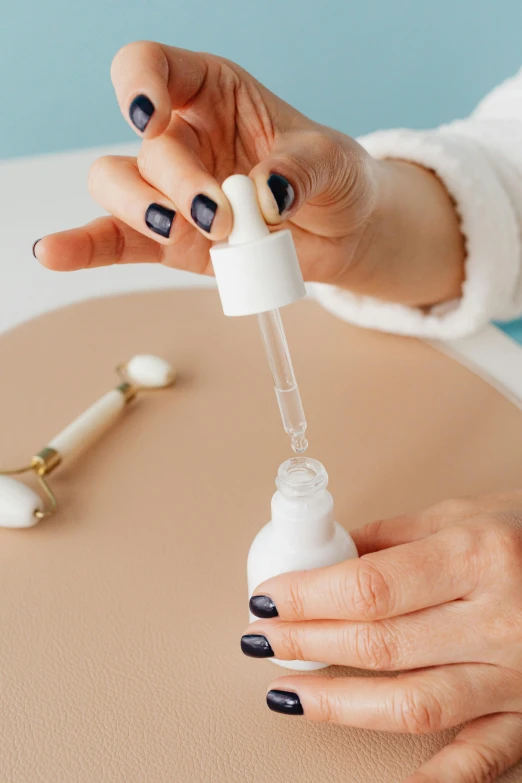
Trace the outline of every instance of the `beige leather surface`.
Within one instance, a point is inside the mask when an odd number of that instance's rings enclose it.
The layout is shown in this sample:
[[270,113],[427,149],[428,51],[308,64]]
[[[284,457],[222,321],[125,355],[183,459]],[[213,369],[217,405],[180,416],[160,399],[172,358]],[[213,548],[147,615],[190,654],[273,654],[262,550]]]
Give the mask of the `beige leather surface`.
[[[21,463],[93,400],[115,384],[112,366],[138,352],[154,352],[175,362],[180,379],[176,389],[143,396],[107,436],[73,464],[61,466],[52,477],[62,508],[56,517],[29,531],[0,531],[0,780],[4,783],[232,783],[397,783],[448,740],[448,736],[414,737],[359,731],[270,714],[264,702],[266,688],[280,672],[272,663],[243,658],[238,643],[247,620],[245,560],[252,537],[269,518],[269,502],[278,465],[289,456],[255,319],[225,319],[214,292],[160,292],[93,301],[47,315],[0,338],[0,464]],[[454,494],[503,490],[521,484],[522,415],[515,407],[463,368],[421,343],[352,329],[309,302],[288,309],[285,318],[309,422],[310,452],[328,467],[339,520],[349,528],[381,516],[419,508]],[[509,772],[504,781],[522,781],[521,770]]]

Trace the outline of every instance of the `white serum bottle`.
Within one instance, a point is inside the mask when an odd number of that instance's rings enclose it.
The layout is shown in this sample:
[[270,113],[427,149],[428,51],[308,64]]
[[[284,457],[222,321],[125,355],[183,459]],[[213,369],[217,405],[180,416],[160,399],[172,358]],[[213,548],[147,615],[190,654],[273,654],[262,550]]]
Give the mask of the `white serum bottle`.
[[[336,564],[347,559],[358,557],[357,549],[349,533],[335,521],[333,497],[327,489],[328,475],[322,464],[311,458],[302,456],[289,459],[280,466],[276,482],[277,489],[272,499],[272,520],[259,531],[250,548],[247,564],[249,598],[262,582],[274,576],[291,571],[312,569]],[[270,657],[271,661],[283,667],[303,671],[310,671],[324,668],[330,664],[305,661],[285,661]],[[251,623],[259,619],[250,614]]]

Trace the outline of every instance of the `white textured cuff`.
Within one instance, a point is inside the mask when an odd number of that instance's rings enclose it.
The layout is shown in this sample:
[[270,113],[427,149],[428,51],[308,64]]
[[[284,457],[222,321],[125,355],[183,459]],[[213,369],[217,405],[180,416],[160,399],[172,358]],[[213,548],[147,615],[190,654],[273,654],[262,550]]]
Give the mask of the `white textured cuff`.
[[517,225],[512,204],[498,179],[485,151],[476,141],[448,126],[434,131],[395,130],[379,132],[357,139],[373,157],[402,159],[416,163],[434,171],[444,184],[454,200],[461,219],[461,229],[465,237],[467,254],[462,295],[460,299],[439,305],[427,311],[357,295],[333,286],[314,284],[310,291],[324,307],[339,317],[358,325],[378,330],[434,339],[451,339],[469,334],[492,319],[509,319],[519,313],[512,312],[512,295],[519,273],[520,251]]

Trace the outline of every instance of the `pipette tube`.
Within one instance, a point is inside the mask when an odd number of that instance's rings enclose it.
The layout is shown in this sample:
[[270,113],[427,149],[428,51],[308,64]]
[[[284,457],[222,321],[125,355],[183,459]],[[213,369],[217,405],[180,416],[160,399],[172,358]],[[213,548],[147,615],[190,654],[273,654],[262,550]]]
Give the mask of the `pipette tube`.
[[281,316],[278,308],[258,314],[258,320],[274,384],[275,392],[279,407],[284,428],[290,437],[293,450],[297,453],[303,453],[309,446],[305,435],[307,424],[286,338]]

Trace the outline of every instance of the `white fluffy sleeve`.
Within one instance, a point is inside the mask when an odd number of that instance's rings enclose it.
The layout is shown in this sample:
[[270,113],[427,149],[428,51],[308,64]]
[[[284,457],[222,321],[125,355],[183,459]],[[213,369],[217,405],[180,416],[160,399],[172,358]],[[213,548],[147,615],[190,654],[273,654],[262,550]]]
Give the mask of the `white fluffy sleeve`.
[[426,311],[357,295],[333,286],[314,284],[312,292],[323,306],[341,318],[356,324],[385,331],[436,339],[452,339],[471,333],[492,319],[508,321],[522,314],[522,72],[499,86],[482,101],[469,118],[430,131],[394,130],[373,133],[357,140],[375,157],[409,160],[435,171],[455,201],[460,217],[467,250],[466,273],[461,298]]

